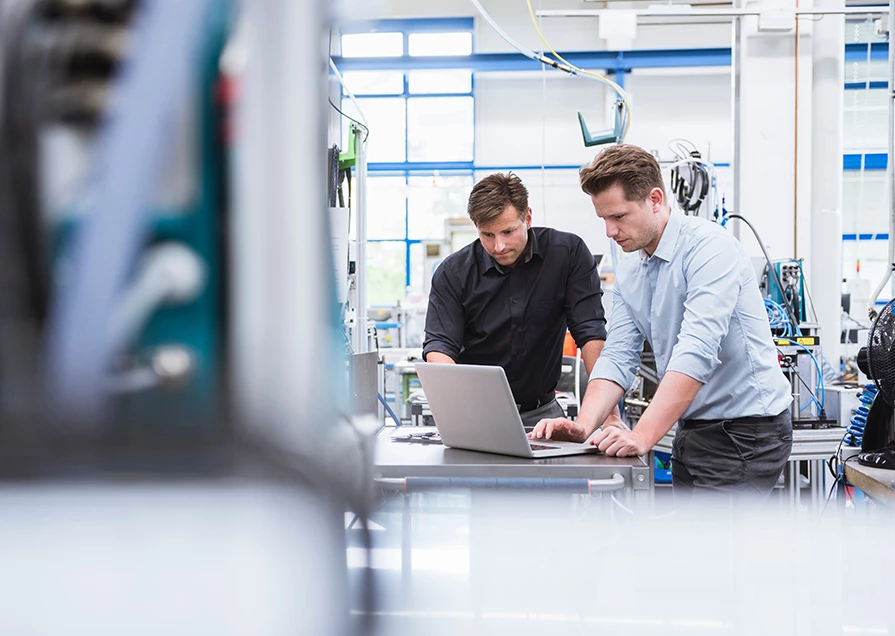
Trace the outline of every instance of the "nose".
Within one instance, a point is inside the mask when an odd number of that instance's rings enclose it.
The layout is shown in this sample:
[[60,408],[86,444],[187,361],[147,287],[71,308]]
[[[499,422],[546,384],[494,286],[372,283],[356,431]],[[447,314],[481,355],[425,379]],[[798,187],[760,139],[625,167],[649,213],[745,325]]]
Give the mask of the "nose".
[[606,236],[611,239],[617,235],[617,230],[612,222],[606,221]]
[[504,250],[506,245],[505,241],[504,241],[500,239],[496,239],[495,242],[495,251],[498,253],[502,253]]

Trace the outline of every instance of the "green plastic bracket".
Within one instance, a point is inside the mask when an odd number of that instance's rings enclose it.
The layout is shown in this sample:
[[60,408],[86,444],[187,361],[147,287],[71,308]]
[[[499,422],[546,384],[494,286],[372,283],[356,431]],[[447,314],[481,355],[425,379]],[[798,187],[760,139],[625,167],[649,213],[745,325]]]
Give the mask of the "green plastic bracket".
[[349,169],[355,166],[357,157],[356,153],[358,136],[362,133],[356,126],[352,125],[350,128],[350,133],[348,147],[345,151],[340,153],[339,158],[339,169],[344,170]]
[[587,126],[582,114],[578,111],[578,117],[585,146],[588,147],[612,143],[619,143],[622,138],[622,121],[623,103],[620,99],[616,101],[615,108],[614,125],[613,129],[601,131],[597,133],[591,133]]

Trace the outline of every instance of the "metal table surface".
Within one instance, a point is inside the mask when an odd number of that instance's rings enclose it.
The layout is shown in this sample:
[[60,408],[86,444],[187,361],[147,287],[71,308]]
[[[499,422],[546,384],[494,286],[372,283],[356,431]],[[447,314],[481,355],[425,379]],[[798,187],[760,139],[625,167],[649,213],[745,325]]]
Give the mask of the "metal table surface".
[[845,468],[845,476],[847,481],[861,490],[873,499],[891,509],[895,509],[895,471],[891,470],[870,467],[861,465],[856,460],[846,463]]
[[[615,474],[624,478],[624,488],[648,495],[651,487],[650,468],[643,458],[618,458],[599,455],[581,455],[540,459],[530,459],[444,447],[440,444],[429,444],[392,441],[391,437],[397,430],[393,427],[387,427],[380,432],[375,443],[374,458],[374,473],[376,477],[386,479],[402,479],[418,477],[490,479],[563,479],[610,480]],[[426,427],[414,427],[414,432],[426,431]]]

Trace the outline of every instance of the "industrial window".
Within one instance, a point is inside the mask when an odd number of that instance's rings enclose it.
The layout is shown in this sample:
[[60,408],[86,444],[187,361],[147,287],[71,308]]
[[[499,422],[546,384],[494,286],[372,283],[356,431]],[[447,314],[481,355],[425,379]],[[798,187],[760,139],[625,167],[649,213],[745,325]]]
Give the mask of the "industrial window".
[[[425,243],[446,241],[446,219],[466,216],[466,201],[471,190],[474,153],[474,84],[472,72],[466,69],[408,70],[345,71],[344,81],[354,95],[371,129],[368,141],[367,260],[368,301],[372,305],[392,305],[405,299],[407,293],[423,294],[432,271],[426,272]],[[386,57],[459,56],[472,54],[472,20],[460,24],[454,19],[380,21],[375,25],[376,33],[346,33],[341,39],[343,57]],[[344,91],[340,108],[349,116],[357,118],[357,109]],[[348,121],[343,122],[343,139],[347,139]]]

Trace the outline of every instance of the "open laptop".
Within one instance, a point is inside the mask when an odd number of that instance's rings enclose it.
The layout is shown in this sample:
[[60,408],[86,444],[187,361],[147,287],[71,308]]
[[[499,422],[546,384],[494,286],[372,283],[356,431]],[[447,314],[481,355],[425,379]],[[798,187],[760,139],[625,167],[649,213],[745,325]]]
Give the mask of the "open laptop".
[[442,441],[445,445],[457,448],[530,458],[541,458],[599,452],[596,448],[588,444],[547,440],[531,440],[527,437],[509,385],[502,367],[495,366],[416,363],[415,367]]

